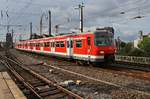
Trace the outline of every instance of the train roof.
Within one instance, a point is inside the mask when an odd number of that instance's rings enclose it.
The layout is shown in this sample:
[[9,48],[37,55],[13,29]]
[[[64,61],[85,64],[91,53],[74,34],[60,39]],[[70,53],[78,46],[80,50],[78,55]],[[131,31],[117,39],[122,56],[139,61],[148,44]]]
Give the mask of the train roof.
[[26,40],[18,41],[21,42],[32,42],[36,41],[45,40],[52,38],[60,37],[64,38],[63,37],[75,36],[82,35],[92,34],[94,32],[88,32],[86,33],[69,33],[68,35],[68,33],[61,35],[57,35],[50,37],[40,38],[36,39]]
[[74,33],[76,32],[70,33],[62,33],[54,35],[55,36],[41,38],[28,40],[22,41],[19,42],[32,42],[36,41],[45,40],[52,38],[61,37],[59,38],[63,37],[61,38],[65,37],[74,36],[83,35],[92,34],[96,32],[109,32],[114,34],[114,29],[111,27],[106,27],[102,28],[97,28],[96,31],[92,32],[88,32],[82,33],[83,32],[79,33]]

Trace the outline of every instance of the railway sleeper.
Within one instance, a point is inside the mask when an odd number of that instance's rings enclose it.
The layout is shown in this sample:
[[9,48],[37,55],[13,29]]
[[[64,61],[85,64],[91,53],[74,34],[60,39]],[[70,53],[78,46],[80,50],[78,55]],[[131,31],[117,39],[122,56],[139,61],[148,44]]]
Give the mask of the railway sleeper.
[[40,83],[46,83],[40,80],[32,80],[34,81],[29,81],[32,85]]
[[40,87],[36,88],[39,94],[40,93],[46,92],[50,91],[58,89],[55,87],[49,87],[45,88],[47,87],[40,88],[42,87],[38,88]]
[[70,97],[65,93],[58,93],[60,94],[56,94],[49,96],[43,97],[46,99],[74,99]]
[[18,87],[22,90],[26,88],[22,83],[17,84]]
[[31,90],[27,88],[23,90],[22,89],[23,93],[26,93],[24,94],[29,95],[33,94]]
[[61,93],[61,91],[57,89],[49,91],[43,93],[39,93],[39,95],[43,97],[50,96]]
[[35,87],[43,86],[47,85],[45,82],[41,82],[39,83],[31,84]]

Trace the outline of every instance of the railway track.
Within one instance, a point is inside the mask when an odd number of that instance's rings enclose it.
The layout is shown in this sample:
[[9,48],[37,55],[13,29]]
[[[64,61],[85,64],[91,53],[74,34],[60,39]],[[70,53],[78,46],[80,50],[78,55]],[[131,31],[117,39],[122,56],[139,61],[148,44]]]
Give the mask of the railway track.
[[[125,88],[130,89],[135,92],[141,94],[150,96],[149,89],[142,89],[142,87],[139,89],[133,86],[126,86],[118,84],[105,80],[100,79],[95,76],[90,76],[85,74],[87,73],[83,73],[72,71],[72,69],[70,70],[68,66],[64,66],[68,64],[64,64],[60,63],[62,64],[48,65],[41,65],[43,66],[39,65],[33,64],[34,65],[36,66],[32,66],[32,64],[30,64],[26,65],[28,68],[33,69],[29,67],[34,67],[32,68],[36,67],[39,68],[40,71],[42,71],[42,67],[47,68],[44,70],[49,70],[51,68],[56,69],[60,72],[62,71],[67,73],[68,72],[67,76],[68,75],[76,75],[76,77],[80,77],[88,79],[92,81],[94,81],[107,84],[107,85],[114,86],[117,88]],[[138,76],[132,75],[131,74],[129,70],[132,70],[130,71],[134,70],[135,71],[134,69],[126,69],[126,70],[123,68],[119,68],[119,69],[115,67],[116,68],[107,69],[107,67],[105,68],[106,67],[102,68],[103,69],[107,72],[110,72],[111,71],[112,73],[119,74],[119,75],[123,74],[122,72],[124,72],[124,74],[125,75],[137,77]],[[17,57],[13,56],[14,55],[9,54],[9,57],[15,59],[16,59],[16,61],[20,64],[24,64],[24,65],[26,64],[22,63],[24,61],[19,59],[21,58]],[[87,67],[91,69],[96,69],[100,70],[102,69],[98,67]],[[119,71],[119,73],[115,73],[118,71]],[[136,70],[136,71],[140,71],[141,70]],[[70,67],[74,67],[76,66],[72,66]],[[66,69],[64,68],[62,67],[66,67]],[[144,79],[148,80],[147,78]],[[82,67],[84,66],[79,66]],[[35,70],[37,73],[36,69]],[[143,80],[142,76],[141,77]],[[69,63],[68,65],[70,65]],[[108,71],[109,69],[110,71]],[[85,66],[84,67],[85,69]]]
[[[139,66],[125,64],[121,64],[115,63],[117,64],[113,64],[107,65],[97,66],[91,67],[86,64],[82,65],[83,64],[79,65],[83,67],[87,66],[88,68],[102,70],[107,72],[111,72],[115,74],[129,76],[142,79],[146,80],[150,80],[150,76],[147,75],[150,75],[150,67],[146,66],[144,67],[139,65]],[[34,57],[38,57],[38,59],[45,61],[48,63],[50,62],[52,63],[56,63],[60,61],[59,59],[54,59],[53,61],[49,61],[54,58],[50,58],[50,59],[47,57],[35,54],[32,54],[28,53],[28,56]],[[71,62],[69,62],[65,60],[60,60],[63,62],[61,63],[66,62],[68,63],[66,64],[60,64],[62,63],[57,64],[53,64],[53,65],[64,66],[70,65],[72,66],[76,66],[79,64],[75,64]]]
[[83,99],[82,97],[72,92],[67,89],[62,87],[59,85],[58,85],[53,81],[51,81],[37,73],[33,71],[28,68],[25,67],[11,59],[12,57],[12,56],[8,58],[1,56],[0,56],[2,60],[6,62],[3,62],[6,66],[11,72],[24,86],[35,94],[35,96],[39,98],[40,99]]
[[[148,65],[144,66],[140,64],[129,64],[121,62],[122,63],[118,62],[117,62],[113,64],[103,65],[97,66],[99,65],[95,66],[98,67],[102,68],[100,67],[107,69],[115,69],[113,70],[117,69],[116,70],[122,69],[123,71],[123,69],[128,70],[140,71],[145,72],[150,72],[150,66],[146,66]],[[33,53],[25,52],[20,51],[20,52],[25,53],[31,54],[28,56],[38,56],[36,57],[41,56],[38,58],[42,57],[47,58],[47,55],[46,57],[42,55]],[[88,66],[88,64],[79,64],[82,66],[83,65]],[[55,60],[58,61],[60,60],[56,58]],[[64,60],[66,59],[62,60],[63,61],[67,61],[68,63],[68,60]]]

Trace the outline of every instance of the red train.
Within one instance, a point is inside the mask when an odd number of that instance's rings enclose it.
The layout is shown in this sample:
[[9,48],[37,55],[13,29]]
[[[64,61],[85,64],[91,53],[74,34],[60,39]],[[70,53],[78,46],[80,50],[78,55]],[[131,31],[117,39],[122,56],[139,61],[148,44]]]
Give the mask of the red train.
[[15,44],[15,48],[21,50],[32,52],[40,53],[54,56],[66,58],[80,61],[85,62],[91,63],[108,62],[112,62],[114,61],[114,57],[116,50],[116,48],[114,42],[114,33],[111,31],[107,29],[98,29],[94,32],[82,33],[74,34],[58,35],[60,36],[51,37],[36,39],[28,40],[24,41],[20,41]]

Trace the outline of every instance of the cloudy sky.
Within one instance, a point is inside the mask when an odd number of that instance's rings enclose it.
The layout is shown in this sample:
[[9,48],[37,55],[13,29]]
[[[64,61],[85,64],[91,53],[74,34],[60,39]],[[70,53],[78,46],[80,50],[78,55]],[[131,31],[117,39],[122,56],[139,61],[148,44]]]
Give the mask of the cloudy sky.
[[[113,26],[115,29],[115,37],[120,36],[121,39],[127,41],[131,41],[137,38],[139,30],[143,30],[145,34],[149,33],[150,31],[150,0],[0,0],[0,40],[5,40],[5,36],[7,32],[7,28],[4,26],[8,24],[12,25],[9,30],[14,29],[15,35],[15,39],[19,39],[19,35],[21,34],[23,39],[25,39],[29,37],[29,23],[32,22],[33,24],[33,32],[39,33],[39,28],[40,18],[43,13],[43,32],[47,34],[48,28],[48,19],[47,21],[48,10],[51,10],[52,14],[52,30],[54,34],[55,32],[55,25],[60,24],[60,27],[59,32],[67,32],[78,31],[75,29],[79,28],[79,10],[74,9],[77,8],[80,3],[84,2],[84,31],[88,31],[89,30],[93,31],[96,27]],[[142,16],[142,18],[134,18],[138,16]],[[22,27],[16,27],[16,25],[22,25]]]

